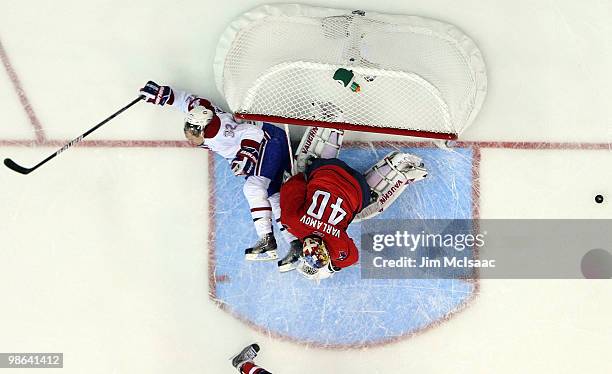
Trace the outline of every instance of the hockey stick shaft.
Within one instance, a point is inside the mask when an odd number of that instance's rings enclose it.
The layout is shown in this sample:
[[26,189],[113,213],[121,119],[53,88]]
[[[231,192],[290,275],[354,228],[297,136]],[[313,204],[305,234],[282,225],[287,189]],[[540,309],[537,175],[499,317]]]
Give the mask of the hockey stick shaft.
[[19,173],[26,175],[35,170],[69,148],[83,140],[87,136],[135,104],[144,99],[143,94],[137,98],[93,127],[78,137],[67,143],[61,148],[31,168],[27,168],[19,165],[9,158],[4,159],[5,166]]
[[289,125],[288,124],[284,124],[284,129],[286,134],[288,146],[290,163],[290,174],[293,175],[295,174],[295,170],[294,159],[291,141]]

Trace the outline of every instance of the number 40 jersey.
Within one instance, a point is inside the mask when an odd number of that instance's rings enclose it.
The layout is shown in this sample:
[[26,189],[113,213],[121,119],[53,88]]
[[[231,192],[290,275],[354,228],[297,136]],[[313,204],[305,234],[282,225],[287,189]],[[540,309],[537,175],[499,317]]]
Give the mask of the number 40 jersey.
[[369,188],[362,176],[339,159],[315,159],[312,165],[303,173],[299,173],[288,180],[281,188],[280,204],[281,208],[281,222],[290,233],[302,240],[307,236],[316,235],[322,238],[329,252],[331,261],[334,266],[341,268],[349,266],[357,262],[359,257],[358,251],[352,239],[347,235],[346,230],[353,218],[368,202]]

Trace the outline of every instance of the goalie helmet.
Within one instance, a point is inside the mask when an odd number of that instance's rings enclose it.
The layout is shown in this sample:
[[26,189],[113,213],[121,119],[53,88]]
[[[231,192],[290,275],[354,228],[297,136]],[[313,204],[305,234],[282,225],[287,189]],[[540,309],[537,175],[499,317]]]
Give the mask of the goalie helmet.
[[304,239],[302,251],[303,255],[299,260],[297,267],[298,272],[308,279],[318,281],[330,276],[332,273],[326,270],[331,266],[329,254],[325,244],[321,238],[317,236],[309,236]]
[[190,143],[194,145],[201,145],[204,141],[204,137],[203,133],[204,129],[211,121],[214,115],[211,110],[203,106],[194,106],[188,113],[185,119],[184,128],[184,132],[185,136]]

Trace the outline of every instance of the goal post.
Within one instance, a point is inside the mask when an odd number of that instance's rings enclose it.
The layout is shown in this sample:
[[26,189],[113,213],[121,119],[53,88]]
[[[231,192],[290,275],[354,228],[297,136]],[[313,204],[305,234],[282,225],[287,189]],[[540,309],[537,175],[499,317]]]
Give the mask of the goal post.
[[453,25],[422,17],[315,7],[295,4],[262,5],[244,14],[230,24],[222,35],[218,44],[214,65],[216,85],[238,118],[299,125],[312,125],[353,130],[453,140],[472,123],[486,96],[487,82],[485,65],[481,53],[473,41]]

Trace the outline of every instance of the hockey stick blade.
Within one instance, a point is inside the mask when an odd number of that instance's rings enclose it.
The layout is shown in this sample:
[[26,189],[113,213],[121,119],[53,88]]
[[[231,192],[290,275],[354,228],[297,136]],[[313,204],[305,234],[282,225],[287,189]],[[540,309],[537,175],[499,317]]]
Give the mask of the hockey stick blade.
[[85,137],[111,120],[138,102],[145,99],[145,95],[139,95],[137,98],[90,129],[81,135],[67,143],[61,148],[31,168],[26,168],[19,165],[9,158],[4,159],[4,164],[13,171],[26,175],[43,165],[77,143],[81,142]]
[[30,173],[33,169],[31,168],[26,168],[19,165],[9,158],[5,158],[7,159],[4,159],[4,165],[16,172],[26,175]]

